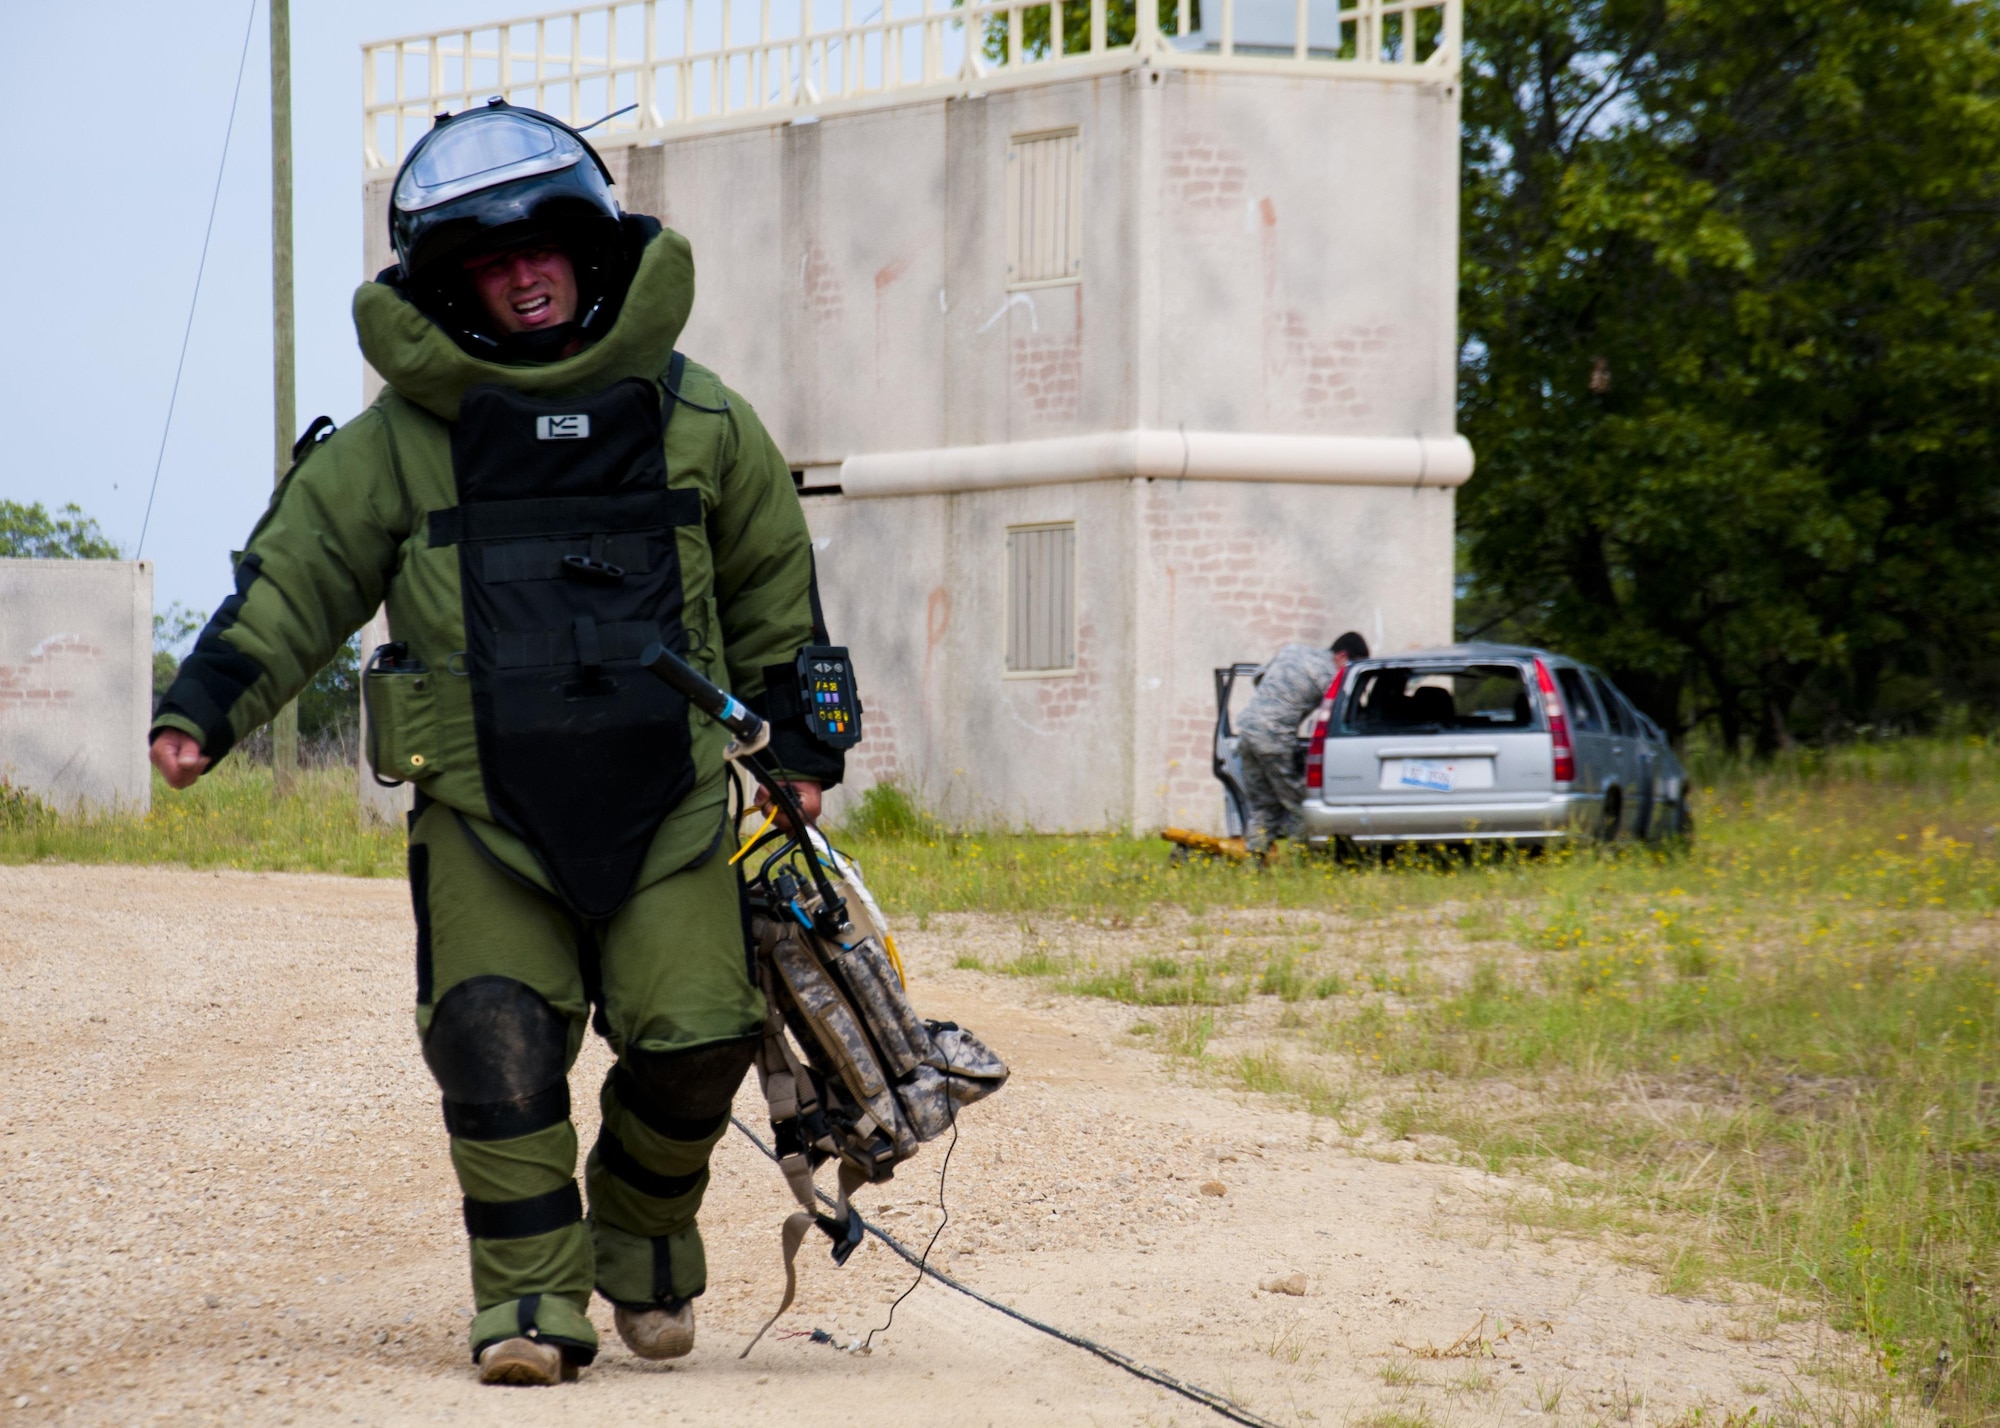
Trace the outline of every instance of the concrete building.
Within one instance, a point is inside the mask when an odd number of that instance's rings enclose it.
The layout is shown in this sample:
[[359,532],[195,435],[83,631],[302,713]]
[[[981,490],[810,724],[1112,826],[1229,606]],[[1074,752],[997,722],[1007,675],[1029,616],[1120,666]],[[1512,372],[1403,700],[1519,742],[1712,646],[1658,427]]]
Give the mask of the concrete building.
[[152,711],[152,568],[150,562],[0,558],[0,782],[28,791],[61,811],[142,813],[149,809],[151,785],[145,738]]
[[1471,475],[1471,450],[1454,431],[1458,136],[1457,3],[1218,0],[1137,13],[1106,0],[1085,6],[894,4],[856,22],[854,0],[767,0],[757,16],[729,0],[598,6],[551,19],[415,38],[367,48],[367,269],[387,265],[386,197],[396,161],[435,113],[499,93],[585,123],[630,102],[637,108],[595,132],[629,210],[654,213],[693,241],[700,291],[682,347],[752,399],[798,472],[834,638],[853,648],[866,714],[846,797],[893,778],[950,819],[1060,829],[1220,824],[1220,794],[1208,768],[1214,667],[1354,628],[1391,650],[1451,637],[1454,489]]

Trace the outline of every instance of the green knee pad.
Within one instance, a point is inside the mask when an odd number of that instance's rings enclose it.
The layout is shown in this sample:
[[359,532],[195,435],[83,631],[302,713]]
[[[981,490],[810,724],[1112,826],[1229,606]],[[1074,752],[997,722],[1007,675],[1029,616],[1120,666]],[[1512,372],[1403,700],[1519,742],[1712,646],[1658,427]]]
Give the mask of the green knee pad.
[[587,1315],[588,1293],[579,1299],[569,1295],[533,1294],[495,1304],[481,1311],[471,1323],[470,1338],[474,1361],[487,1345],[510,1338],[525,1337],[558,1345],[571,1362],[588,1365],[597,1353],[598,1337]]
[[607,1299],[623,1307],[640,1308],[676,1304],[700,1296],[706,1288],[705,1253],[698,1228],[691,1224],[677,1232],[653,1238],[636,1235],[594,1218],[589,1223],[595,1247],[597,1291]]

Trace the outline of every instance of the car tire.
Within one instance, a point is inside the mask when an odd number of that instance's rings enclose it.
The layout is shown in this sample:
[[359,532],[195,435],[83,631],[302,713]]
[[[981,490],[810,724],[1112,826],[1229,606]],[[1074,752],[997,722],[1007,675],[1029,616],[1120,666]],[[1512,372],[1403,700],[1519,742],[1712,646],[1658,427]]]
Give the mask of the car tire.
[[1603,844],[1613,844],[1619,839],[1622,816],[1622,791],[1614,787],[1605,795],[1600,817],[1597,841]]

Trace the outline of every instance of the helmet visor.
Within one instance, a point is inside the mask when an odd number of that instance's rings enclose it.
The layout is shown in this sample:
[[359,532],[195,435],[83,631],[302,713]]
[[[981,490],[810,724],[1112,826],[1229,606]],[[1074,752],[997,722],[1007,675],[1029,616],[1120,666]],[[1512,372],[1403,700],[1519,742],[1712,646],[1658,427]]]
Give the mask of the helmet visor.
[[584,158],[584,147],[568,133],[520,113],[506,110],[476,111],[435,129],[424,140],[397,182],[393,198],[395,208],[405,213],[419,212],[487,188],[568,168]]

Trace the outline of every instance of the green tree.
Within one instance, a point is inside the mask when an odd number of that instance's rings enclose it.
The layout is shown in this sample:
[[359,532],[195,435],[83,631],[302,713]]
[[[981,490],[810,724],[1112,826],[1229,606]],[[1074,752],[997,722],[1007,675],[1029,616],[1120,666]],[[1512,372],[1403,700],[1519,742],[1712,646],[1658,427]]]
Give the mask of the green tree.
[[331,661],[319,671],[297,700],[300,738],[308,740],[352,734],[358,729],[360,689],[359,668],[359,636],[351,638],[336,651]]
[[1481,0],[1469,7],[1465,74],[1462,425],[1480,454],[1480,473],[1463,493],[1463,629],[1545,641],[1604,665],[1670,730],[1712,719],[1723,741],[1765,749],[1856,724],[1920,724],[1949,702],[1993,704],[2000,691],[2000,487],[1992,422],[2000,375],[2000,63],[1993,0]]
[[174,602],[166,613],[155,612],[153,618],[154,651],[153,658],[153,690],[155,711],[177,673],[185,651],[206,621],[206,614],[188,610]]
[[[1038,60],[1049,57],[1053,7],[1044,4],[1021,11],[1022,29],[1021,58]],[[1080,0],[1062,7],[1063,54],[1070,55],[1089,53],[1091,6],[1088,0]],[[1132,44],[1136,36],[1137,0],[1106,0],[1106,46],[1112,48]],[[1005,15],[989,15],[985,22],[982,48],[986,59],[996,64],[1007,61],[1008,24]],[[1178,0],[1155,0],[1160,34],[1173,37],[1178,31]],[[1190,0],[1190,31],[1201,26],[1201,0]]]
[[66,504],[53,516],[39,503],[24,504],[0,498],[0,557],[29,558],[117,559],[122,555],[118,546],[104,535],[97,523],[74,504]]

